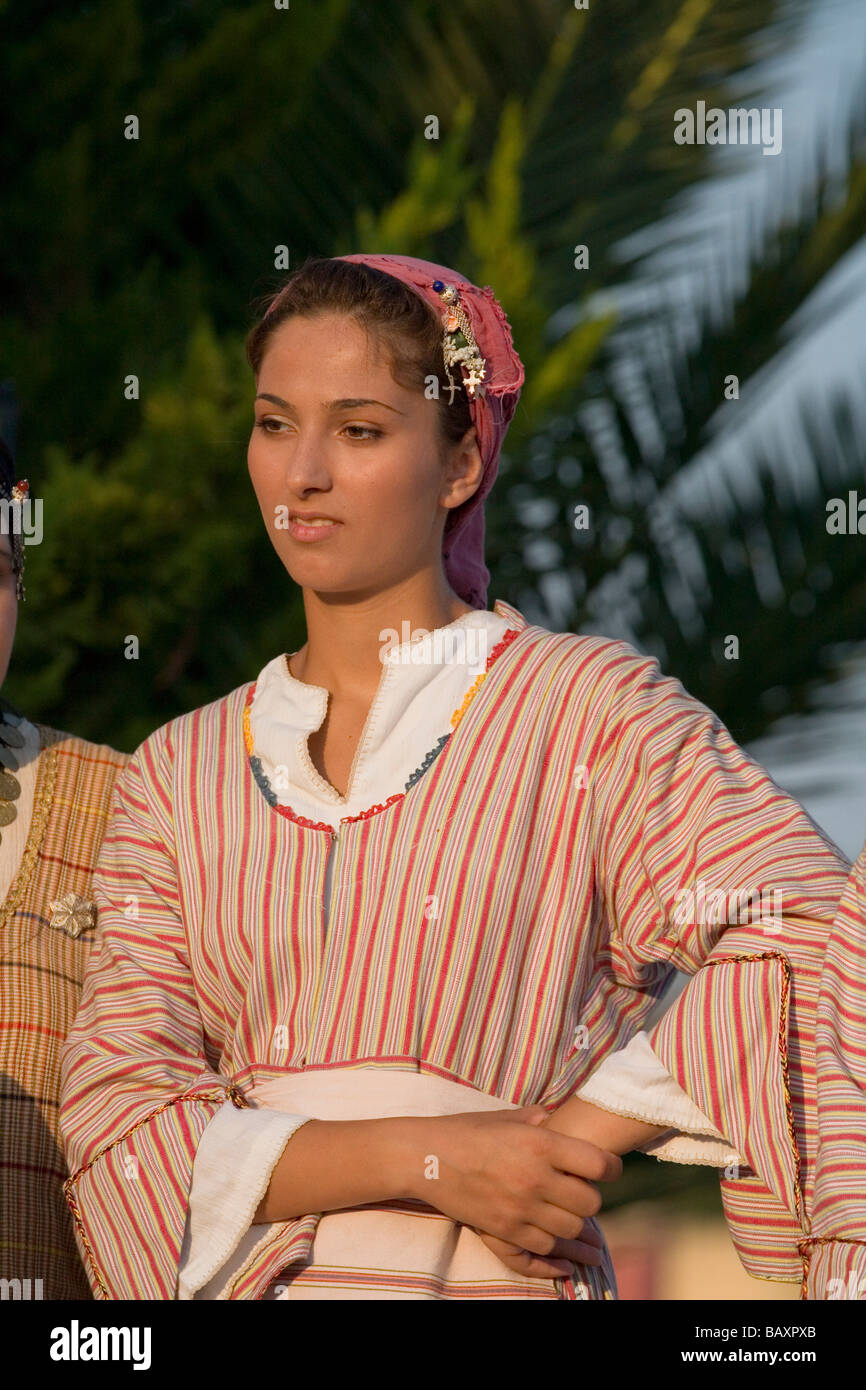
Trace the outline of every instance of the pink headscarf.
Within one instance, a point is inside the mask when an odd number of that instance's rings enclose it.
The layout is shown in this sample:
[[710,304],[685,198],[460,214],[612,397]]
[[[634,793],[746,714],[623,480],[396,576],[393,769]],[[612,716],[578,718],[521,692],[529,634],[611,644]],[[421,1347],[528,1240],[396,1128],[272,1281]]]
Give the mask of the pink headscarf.
[[[510,325],[490,286],[478,287],[449,267],[414,257],[357,253],[335,258],[364,264],[391,275],[409,285],[442,316],[447,306],[433,286],[436,280],[455,285],[486,368],[483,384],[469,400],[471,418],[475,427],[483,468],[482,480],[473,497],[449,512],[444,531],[442,555],[445,573],[454,591],[469,605],[479,609],[487,608],[487,592],[490,576],[484,560],[484,501],[497,476],[502,442],[515,410],[525,376],[523,365],[514,348]],[[267,312],[275,307],[280,295],[275,296]]]

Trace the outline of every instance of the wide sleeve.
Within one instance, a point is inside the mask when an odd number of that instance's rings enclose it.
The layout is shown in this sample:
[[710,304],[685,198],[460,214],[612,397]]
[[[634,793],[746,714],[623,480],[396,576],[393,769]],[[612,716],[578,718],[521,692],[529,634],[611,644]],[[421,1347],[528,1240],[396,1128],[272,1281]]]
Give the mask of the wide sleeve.
[[866,1193],[863,1174],[866,1169],[866,850],[864,846],[845,885],[826,952],[819,995],[817,1034],[819,1148],[812,1205],[811,1232],[805,1244],[807,1298],[866,1300]]
[[[292,1132],[287,1119],[252,1110],[238,1087],[215,1068],[216,1040],[206,1041],[188,956],[173,839],[171,755],[165,725],[141,745],[115,784],[108,824],[94,875],[97,929],[77,1015],[62,1054],[60,1127],[70,1174],[64,1189],[93,1291],[99,1298],[173,1299],[178,1296],[180,1254],[188,1220],[195,1157],[203,1134],[229,1108],[241,1123],[232,1130],[260,1178]],[[227,1252],[240,1238],[252,1193],[246,1192],[247,1202],[223,1221],[210,1253]],[[220,1195],[237,1194],[235,1174],[223,1177]],[[282,1226],[286,1251],[291,1251],[293,1223]],[[207,1259],[201,1258],[190,1271],[207,1274]],[[297,1222],[300,1244],[310,1238]],[[224,1118],[212,1133],[226,1132]]]
[[[819,1060],[816,1041],[822,973],[850,863],[793,798],[736,744],[714,713],[686,693],[679,681],[662,675],[654,658],[626,658],[588,786],[601,921],[599,956],[603,1008],[616,1007],[624,1046],[645,1016],[646,1000],[660,997],[672,967],[693,976],[678,998],[645,1035],[661,1066],[736,1155],[721,1176],[723,1206],[734,1243],[747,1270],[758,1277],[791,1280],[804,1277],[819,1148],[838,1137],[839,1111],[827,1101],[827,1045]],[[836,1018],[825,1024],[847,1065],[858,1074],[863,1062]],[[866,1201],[866,1168],[850,1176],[860,1204]]]
[[274,1169],[290,1137],[311,1117],[264,1109],[238,1109],[227,1099],[206,1128],[196,1149],[185,1233],[179,1267],[178,1299],[194,1299],[227,1265],[252,1226],[255,1213],[266,1192]]
[[109,820],[94,875],[93,896],[97,906],[97,932],[84,981],[80,1007],[62,1054],[60,1127],[70,1173],[65,1189],[94,1293],[104,1298],[174,1298],[195,1148],[204,1130],[226,1099],[229,1083],[208,1064],[187,954],[171,840],[170,784],[160,730],[143,743],[115,784]]
[[640,1031],[623,1050],[607,1056],[589,1078],[575,1093],[577,1097],[603,1109],[647,1123],[666,1126],[666,1132],[638,1147],[644,1152],[666,1161],[718,1167],[740,1162],[741,1158],[721,1133],[665,1069],[652,1049],[646,1031]]

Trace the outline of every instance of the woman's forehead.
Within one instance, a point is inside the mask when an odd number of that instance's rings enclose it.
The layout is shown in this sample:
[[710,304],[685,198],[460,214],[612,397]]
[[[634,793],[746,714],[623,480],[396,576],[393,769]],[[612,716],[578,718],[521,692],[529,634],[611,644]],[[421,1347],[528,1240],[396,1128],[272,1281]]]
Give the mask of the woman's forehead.
[[263,356],[263,371],[265,362],[291,358],[293,365],[307,365],[312,372],[319,371],[325,361],[332,367],[342,361],[363,366],[377,372],[389,369],[389,360],[382,335],[371,332],[352,315],[330,312],[309,316],[292,315],[275,329]]
[[257,395],[277,395],[293,400],[302,390],[330,400],[339,397],[386,397],[396,405],[399,397],[401,409],[416,395],[394,377],[393,363],[383,345],[367,335],[359,325],[353,325],[356,336],[339,336],[327,330],[313,337],[302,332],[277,338],[276,333],[264,356],[256,382]]

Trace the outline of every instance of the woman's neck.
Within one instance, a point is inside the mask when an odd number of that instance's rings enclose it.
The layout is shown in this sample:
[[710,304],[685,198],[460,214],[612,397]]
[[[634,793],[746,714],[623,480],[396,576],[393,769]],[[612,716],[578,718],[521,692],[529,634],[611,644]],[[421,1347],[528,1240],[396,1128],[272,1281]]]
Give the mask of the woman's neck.
[[474,610],[449,588],[412,585],[347,602],[304,589],[307,642],[291,659],[292,675],[305,683],[324,687],[338,699],[361,703],[372,699],[378,688],[383,668],[381,654],[390,642],[400,644],[418,634],[446,626]]

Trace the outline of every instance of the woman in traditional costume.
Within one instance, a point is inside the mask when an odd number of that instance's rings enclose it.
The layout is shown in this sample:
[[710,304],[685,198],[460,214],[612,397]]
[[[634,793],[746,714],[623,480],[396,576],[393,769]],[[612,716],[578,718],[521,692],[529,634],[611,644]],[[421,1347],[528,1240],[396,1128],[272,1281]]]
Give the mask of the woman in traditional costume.
[[[248,467],[270,538],[304,600],[308,641],[220,699],[163,725],[139,747],[119,783],[95,882],[100,934],[64,1059],[62,1127],[71,1174],[66,1189],[95,1294],[108,1299],[616,1298],[615,1278],[597,1223],[598,1183],[618,1174],[621,1153],[638,1146],[664,1160],[720,1167],[725,1213],[744,1266],[757,1277],[803,1282],[804,1296],[825,1297],[840,1279],[866,1272],[863,874],[736,743],[712,712],[626,642],[546,631],[501,599],[488,609],[482,509],[524,378],[507,321],[493,293],[443,266],[400,255],[355,255],[308,263],[289,278],[247,340],[257,393]],[[692,979],[655,1024],[649,1021],[678,969]]]
[[[0,699],[0,1034],[0,1273],[5,1297],[21,1299],[90,1299],[90,1284],[81,1261],[62,1185],[67,1176],[58,1130],[61,1046],[76,1014],[84,971],[94,937],[93,869],[105,828],[115,779],[129,756],[28,719],[6,699]],[[0,439],[0,494],[6,520],[0,536],[0,685],[8,672],[17,624],[18,601],[25,599],[23,510],[30,500],[27,479],[16,482],[12,455]]]

